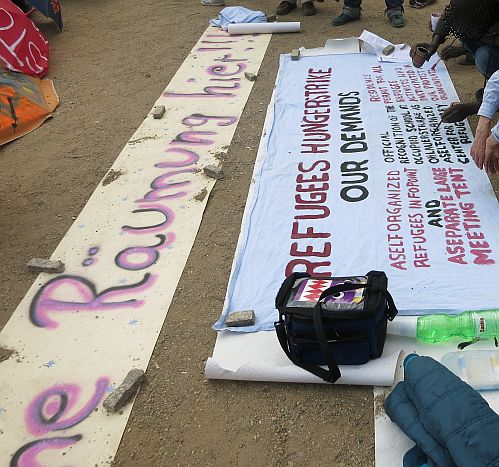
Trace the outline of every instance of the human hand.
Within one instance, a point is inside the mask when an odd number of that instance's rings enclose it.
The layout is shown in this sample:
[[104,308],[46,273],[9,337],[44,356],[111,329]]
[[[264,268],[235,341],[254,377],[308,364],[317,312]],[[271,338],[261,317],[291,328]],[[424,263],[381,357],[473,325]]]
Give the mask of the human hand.
[[493,134],[490,134],[486,141],[485,157],[484,166],[485,171],[490,175],[495,175],[499,170],[499,142]]
[[481,116],[478,123],[473,143],[471,147],[470,153],[476,165],[480,169],[482,169],[484,164],[485,159],[486,147],[486,142],[491,133],[490,126],[490,119]]
[[410,53],[410,57],[414,56],[416,52],[416,49],[421,48],[427,49],[429,53],[427,57],[427,60],[435,53],[436,49],[434,45],[435,44],[425,43],[418,43],[411,47]]
[[464,54],[463,48],[460,46],[455,46],[449,45],[445,47],[444,47],[439,54],[441,58],[445,61],[450,60],[448,59],[456,58]]
[[427,60],[428,61],[433,54],[436,49],[431,44],[425,43],[419,43],[411,48],[410,52],[410,56],[412,60],[413,66],[417,68],[421,68]]
[[469,102],[467,103],[454,103],[447,109],[442,113],[441,118],[444,123],[455,123],[461,121],[470,116],[476,114],[479,110],[480,104],[476,102]]

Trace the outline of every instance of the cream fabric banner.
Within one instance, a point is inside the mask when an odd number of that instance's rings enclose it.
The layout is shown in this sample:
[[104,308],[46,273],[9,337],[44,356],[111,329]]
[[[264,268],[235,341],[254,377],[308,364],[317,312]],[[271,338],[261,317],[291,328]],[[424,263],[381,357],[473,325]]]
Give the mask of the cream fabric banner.
[[0,465],[24,466],[45,465],[96,465],[110,462],[115,454],[131,409],[127,407],[122,415],[108,415],[101,407],[101,401],[118,386],[131,368],[146,368],[195,237],[214,180],[206,177],[200,169],[205,165],[217,163],[215,156],[227,150],[252,87],[243,72],[258,72],[271,35],[232,36],[210,27],[203,35],[155,105],[165,105],[167,111],[162,119],[153,119],[152,112],[129,141],[54,253],[52,258],[63,260],[67,266],[64,274],[52,276],[41,273],[0,335],[0,345],[15,351],[10,359],[0,363]]

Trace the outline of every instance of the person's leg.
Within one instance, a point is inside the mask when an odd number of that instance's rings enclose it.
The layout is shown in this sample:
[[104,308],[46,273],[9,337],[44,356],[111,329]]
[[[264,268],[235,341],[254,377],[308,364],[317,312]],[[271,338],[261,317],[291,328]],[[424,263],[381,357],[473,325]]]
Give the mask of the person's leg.
[[302,7],[302,11],[304,16],[311,16],[316,15],[317,11],[314,4],[314,0],[301,0]]
[[483,45],[485,45],[481,42],[476,40],[472,40],[464,38],[460,38],[464,51],[470,53],[474,56],[477,50]]
[[360,19],[361,13],[361,8],[360,8],[362,0],[344,0],[344,7],[342,12],[339,16],[335,17],[332,21],[332,25],[336,26],[340,26],[353,21]]
[[356,9],[360,9],[362,1],[363,0],[344,0],[344,6],[350,8]]
[[[472,58],[472,62],[484,77],[487,81],[499,68],[499,48],[484,43],[480,41],[472,41],[462,40],[463,46],[463,50]],[[477,101],[481,102],[483,95],[484,88],[480,88],[475,94]]]
[[403,4],[403,0],[385,0],[385,2],[387,9],[389,9],[402,8]]
[[[442,113],[442,120],[446,123],[454,123],[462,121],[468,117],[477,113],[479,109],[481,102],[478,95],[480,90],[478,90],[476,94],[477,101],[473,102],[454,103]],[[485,46],[481,41],[471,40],[465,38],[461,38],[461,42],[463,46],[463,51],[472,54],[477,68],[483,75],[488,63],[488,54],[486,54]]]
[[392,26],[397,27],[401,27],[405,25],[405,21],[403,4],[403,0],[385,0],[386,5],[387,9],[386,10],[386,14],[388,17]]
[[495,71],[499,70],[499,49],[490,45],[482,45],[476,49],[474,54],[475,62],[476,67],[485,78],[489,79]]
[[[487,79],[491,77],[493,73],[499,69],[499,49],[490,45],[485,44],[482,42],[465,39],[461,39],[464,49],[474,55],[475,65],[482,75]],[[450,108],[446,109],[442,115],[443,121],[447,123],[453,123],[464,120],[466,118],[477,113],[480,107],[483,96],[483,89],[480,89],[475,92],[476,101],[472,102],[453,104]]]
[[296,2],[296,0],[284,0],[282,1],[281,1],[276,10],[276,15],[285,15],[289,13],[297,7]]

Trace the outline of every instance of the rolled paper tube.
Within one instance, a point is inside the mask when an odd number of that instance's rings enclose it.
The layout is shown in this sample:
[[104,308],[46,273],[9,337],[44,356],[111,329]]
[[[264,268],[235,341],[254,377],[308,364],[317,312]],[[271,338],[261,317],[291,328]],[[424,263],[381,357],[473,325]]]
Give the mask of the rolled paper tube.
[[273,23],[237,23],[228,25],[228,31],[230,35],[245,34],[262,34],[283,33],[300,32],[301,24],[300,22],[275,22]]
[[387,332],[388,334],[409,337],[416,338],[417,332],[417,322],[418,316],[399,316],[393,321],[388,323]]

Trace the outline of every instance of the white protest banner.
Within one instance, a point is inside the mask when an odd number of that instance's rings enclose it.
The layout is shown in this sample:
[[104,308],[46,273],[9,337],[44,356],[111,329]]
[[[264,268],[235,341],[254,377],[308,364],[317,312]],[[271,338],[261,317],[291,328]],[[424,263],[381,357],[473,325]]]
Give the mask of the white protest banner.
[[476,168],[469,155],[472,136],[467,123],[439,125],[441,111],[458,99],[445,67],[416,69],[411,64],[379,63],[374,55],[352,54],[302,58],[297,62],[283,55],[274,98],[273,118],[266,130],[254,175],[254,186],[247,204],[243,226],[227,294],[225,312],[214,328],[222,330],[225,315],[228,311],[254,309],[256,314],[256,326],[236,329],[244,332],[273,329],[275,319],[274,298],[284,278],[294,271],[306,271],[318,277],[358,275],[373,270],[384,270],[389,278],[389,287],[402,315],[494,308],[499,306],[497,287],[499,235],[499,213],[498,204],[487,176]]

